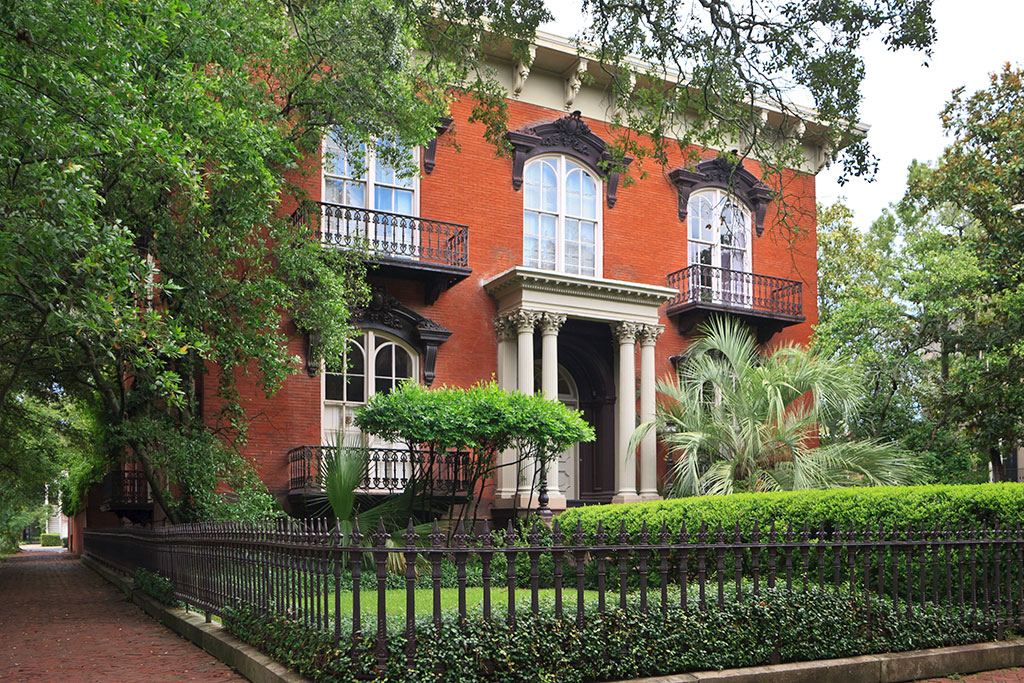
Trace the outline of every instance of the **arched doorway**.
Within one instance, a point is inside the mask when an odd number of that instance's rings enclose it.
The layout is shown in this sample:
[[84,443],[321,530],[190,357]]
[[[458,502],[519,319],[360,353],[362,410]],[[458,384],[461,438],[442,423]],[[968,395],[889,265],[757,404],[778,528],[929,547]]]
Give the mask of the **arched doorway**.
[[[563,488],[569,504],[600,502],[610,502],[615,492],[615,387],[613,371],[613,349],[611,331],[607,323],[569,318],[560,332],[558,342],[560,400],[563,393],[563,370],[565,377],[565,397],[575,396],[576,407],[595,429],[596,437],[593,442],[577,444],[572,455],[564,454],[560,472],[572,477],[571,487]],[[560,484],[565,482],[560,473]]]

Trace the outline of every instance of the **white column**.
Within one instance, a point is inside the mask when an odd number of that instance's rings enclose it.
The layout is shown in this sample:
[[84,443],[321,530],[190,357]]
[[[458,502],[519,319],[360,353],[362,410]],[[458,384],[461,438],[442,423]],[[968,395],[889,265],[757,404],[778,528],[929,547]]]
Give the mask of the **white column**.
[[620,322],[612,325],[613,334],[618,344],[618,378],[616,390],[617,397],[616,402],[615,494],[612,503],[639,501],[636,485],[636,460],[633,453],[629,452],[628,444],[636,425],[636,383],[635,342],[639,325],[631,322]]
[[[656,394],[655,367],[655,344],[664,327],[659,325],[643,325],[638,334],[640,345],[640,419],[641,423],[653,420],[655,416]],[[661,498],[657,491],[657,448],[655,432],[652,430],[645,435],[640,444],[640,500],[656,500]]]
[[[518,330],[507,315],[496,317],[494,322],[497,341],[497,381],[500,388],[506,391],[515,391],[517,386],[516,335]],[[518,488],[517,481],[516,452],[511,449],[498,454],[499,466],[497,476],[495,496],[497,500],[506,500],[510,501],[514,498]]]
[[[558,400],[558,362],[557,341],[559,331],[566,319],[564,314],[544,313],[540,319],[540,323],[542,336],[541,375],[542,392],[545,398],[551,400]],[[548,505],[551,510],[564,510],[566,506],[566,500],[559,484],[559,459],[557,455],[548,465],[547,472],[547,485],[549,500]]]
[[[519,309],[508,316],[515,326],[517,337],[517,390],[528,395],[534,395],[534,370],[533,335],[538,316],[536,312]],[[534,473],[534,463],[530,461],[522,461],[519,470],[517,507],[522,507],[530,504]],[[536,493],[532,497],[532,504],[536,505]]]

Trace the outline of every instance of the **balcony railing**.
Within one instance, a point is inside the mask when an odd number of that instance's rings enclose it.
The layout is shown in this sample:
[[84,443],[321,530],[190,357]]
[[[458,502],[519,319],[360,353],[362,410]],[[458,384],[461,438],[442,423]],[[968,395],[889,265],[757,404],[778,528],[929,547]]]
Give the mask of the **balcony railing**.
[[137,522],[145,521],[152,515],[153,505],[148,484],[143,471],[132,469],[115,469],[106,473],[101,484],[101,498],[100,509],[104,511],[113,512],[123,517],[127,517]]
[[802,282],[703,265],[694,265],[667,275],[669,286],[678,288],[679,294],[668,302],[669,315],[686,309],[703,307],[732,311],[760,314],[766,317],[797,321],[803,319],[802,306]]
[[[429,493],[442,493],[450,495],[466,490],[469,484],[468,477],[471,470],[468,451],[443,451],[431,453],[428,449],[386,448],[367,448],[367,466],[359,492],[375,494],[392,494],[404,491],[410,480],[414,478],[423,484]],[[290,470],[290,487],[292,491],[322,489],[321,478],[321,464],[324,458],[333,453],[333,446],[307,446],[293,448],[288,454]]]
[[468,263],[468,226],[361,208],[322,202],[306,202],[294,213],[294,218],[311,226],[315,234],[324,244],[344,248],[363,250],[375,259],[406,259],[465,268]]

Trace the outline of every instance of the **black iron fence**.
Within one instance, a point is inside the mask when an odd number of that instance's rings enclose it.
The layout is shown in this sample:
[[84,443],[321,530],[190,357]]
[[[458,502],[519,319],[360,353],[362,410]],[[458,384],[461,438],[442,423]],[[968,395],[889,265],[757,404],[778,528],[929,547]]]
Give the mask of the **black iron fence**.
[[[427,449],[389,448],[374,447],[364,449],[367,457],[367,466],[360,489],[368,493],[396,493],[404,491],[413,478],[417,479],[425,489],[433,493],[443,492],[450,495],[467,490],[471,483],[468,479],[472,470],[469,452],[463,451],[431,451]],[[307,446],[293,448],[288,454],[291,490],[320,488],[320,478],[321,464],[325,457],[335,451],[333,446]]]
[[321,202],[304,202],[294,215],[294,219],[310,225],[319,239],[326,245],[364,250],[374,257],[410,259],[463,267],[468,265],[468,226],[375,210]]
[[775,315],[797,318],[802,316],[802,282],[704,265],[693,265],[668,275],[668,285],[678,289],[680,293],[669,302],[669,309],[677,308],[688,304],[705,304],[730,309],[745,309]]
[[[577,528],[568,534],[535,525],[528,533],[493,532],[485,525],[478,534],[466,533],[461,523],[450,535],[437,528],[421,537],[410,527],[393,537],[382,524],[366,536],[356,527],[347,537],[323,520],[279,520],[262,524],[220,523],[184,525],[153,529],[123,528],[85,531],[85,553],[128,573],[140,567],[167,576],[180,600],[209,614],[222,614],[227,607],[245,606],[262,613],[283,614],[341,639],[373,638],[380,667],[387,653],[387,588],[404,592],[404,633],[410,658],[416,649],[416,591],[429,591],[433,626],[443,622],[442,577],[453,572],[459,622],[474,614],[486,620],[504,619],[510,624],[526,614],[538,615],[541,594],[553,599],[555,617],[583,623],[589,614],[632,605],[642,611],[706,610],[775,588],[806,592],[810,586],[848,596],[852,606],[867,610],[870,625],[872,601],[891,602],[894,610],[910,619],[916,609],[939,608],[964,620],[996,627],[1001,637],[1004,627],[1024,624],[1024,541],[1020,529],[807,529],[742,533],[702,528],[694,535],[668,530],[608,533],[599,525],[594,535]],[[480,604],[467,605],[467,588],[470,569],[482,588]],[[363,598],[376,603],[376,625],[364,624]],[[389,574],[397,557],[405,563],[398,575]]]

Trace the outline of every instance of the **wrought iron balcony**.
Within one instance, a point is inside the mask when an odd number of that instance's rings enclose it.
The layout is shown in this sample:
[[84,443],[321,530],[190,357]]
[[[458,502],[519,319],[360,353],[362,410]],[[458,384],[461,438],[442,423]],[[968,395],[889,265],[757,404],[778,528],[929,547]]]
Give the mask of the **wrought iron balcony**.
[[783,328],[806,320],[802,310],[802,282],[746,272],[701,265],[693,265],[668,275],[669,286],[679,289],[679,294],[668,302],[667,316],[676,318],[681,332],[687,332],[714,311],[737,315],[755,327],[759,340],[764,341]]
[[[428,449],[386,448],[367,448],[367,467],[359,489],[361,493],[383,495],[401,493],[414,478],[423,484],[428,494],[450,496],[466,490],[469,484],[468,476],[471,471],[470,454],[465,451],[443,451],[431,453]],[[322,491],[321,462],[336,448],[332,446],[307,446],[293,448],[288,454],[290,473],[290,490],[292,495]]]
[[146,517],[152,517],[153,505],[149,490],[149,486],[143,471],[131,469],[116,469],[108,471],[101,482],[101,510],[115,513],[122,517],[128,517],[136,522],[146,521]]
[[442,291],[466,278],[472,270],[468,266],[468,227],[464,225],[324,202],[305,202],[293,215],[294,220],[307,224],[323,244],[344,249],[354,249],[362,251],[381,274],[424,282],[425,300],[431,305]]

